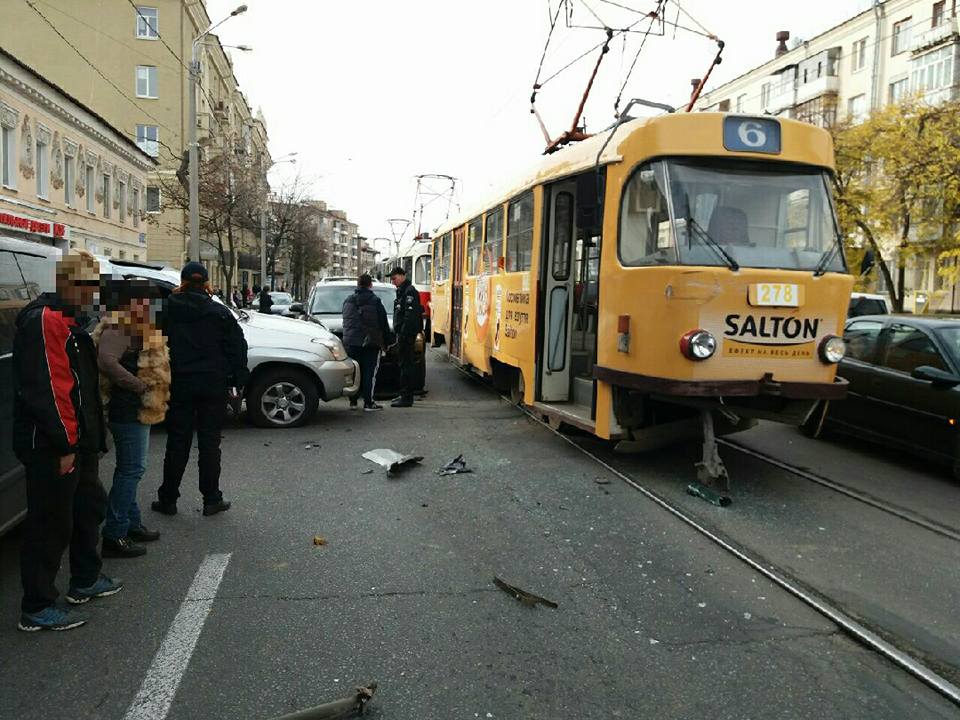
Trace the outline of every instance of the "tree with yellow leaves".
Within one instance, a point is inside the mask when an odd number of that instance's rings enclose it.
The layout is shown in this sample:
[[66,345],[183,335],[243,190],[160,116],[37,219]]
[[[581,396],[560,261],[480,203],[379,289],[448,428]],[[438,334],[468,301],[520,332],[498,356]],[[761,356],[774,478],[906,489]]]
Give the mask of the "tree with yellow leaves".
[[[860,123],[847,121],[832,127],[837,166],[834,187],[841,230],[846,238],[859,232],[873,251],[896,311],[902,311],[905,292],[905,270],[910,257],[919,253],[936,253],[942,260],[960,255],[956,221],[960,215],[960,103],[954,101],[931,105],[916,99],[882,108]],[[893,247],[896,251],[891,262],[884,258]]]

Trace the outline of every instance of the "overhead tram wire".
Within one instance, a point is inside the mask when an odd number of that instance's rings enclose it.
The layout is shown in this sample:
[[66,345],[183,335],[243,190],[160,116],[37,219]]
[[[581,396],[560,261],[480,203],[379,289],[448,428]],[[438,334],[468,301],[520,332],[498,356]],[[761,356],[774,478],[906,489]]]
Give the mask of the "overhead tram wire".
[[[135,108],[148,118],[156,122],[158,126],[166,130],[172,135],[176,134],[172,129],[165,125],[158,119],[143,109],[112,81],[69,40],[63,34],[52,21],[43,14],[31,0],[23,0],[61,39],[66,44],[109,85]],[[176,158],[180,155],[168,145],[157,139],[158,144],[166,148]]]
[[658,0],[657,9],[652,13],[648,15],[650,20],[646,31],[643,35],[637,51],[629,69],[624,79],[614,103],[614,113],[615,117],[619,117],[619,105],[626,87],[635,68],[646,42],[655,22],[660,16],[661,13],[665,13],[666,0]]

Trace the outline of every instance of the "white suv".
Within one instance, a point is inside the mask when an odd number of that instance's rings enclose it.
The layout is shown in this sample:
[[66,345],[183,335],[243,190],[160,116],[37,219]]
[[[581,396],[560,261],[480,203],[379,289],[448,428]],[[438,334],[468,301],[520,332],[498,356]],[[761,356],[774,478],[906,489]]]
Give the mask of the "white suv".
[[[319,400],[328,401],[355,393],[359,387],[360,375],[358,364],[347,356],[341,341],[324,327],[270,314],[234,309],[227,306],[238,319],[248,345],[248,366],[250,377],[244,393],[249,421],[258,426],[280,428],[298,427],[308,422],[318,410]],[[98,257],[102,272],[127,279],[146,278],[169,291],[180,283],[179,272],[172,268],[119,261]]]

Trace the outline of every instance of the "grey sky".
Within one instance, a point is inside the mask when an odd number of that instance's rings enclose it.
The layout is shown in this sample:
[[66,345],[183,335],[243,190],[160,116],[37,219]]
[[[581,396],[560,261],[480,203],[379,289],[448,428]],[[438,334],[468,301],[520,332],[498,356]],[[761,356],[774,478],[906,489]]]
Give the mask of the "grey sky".
[[[386,218],[412,216],[416,174],[447,173],[462,179],[462,201],[468,206],[536,160],[545,144],[527,103],[548,28],[547,0],[246,0],[250,10],[222,26],[223,43],[253,45],[253,53],[233,52],[236,74],[251,103],[265,111],[274,158],[297,150],[298,165],[278,165],[270,174],[274,187],[299,172],[312,182],[314,195],[347,212],[368,237],[390,236]],[[723,64],[713,73],[709,89],[772,57],[776,30],[789,29],[795,37],[809,38],[869,6],[869,0],[683,0],[683,9],[726,42]],[[689,95],[689,79],[703,75],[716,50],[712,41],[682,31],[649,38],[623,98],[639,96],[680,105]],[[640,37],[631,36],[624,56],[622,40],[616,39],[603,64],[585,111],[588,130],[597,131],[613,122],[613,102]],[[593,54],[545,86],[537,104],[551,133],[556,135],[570,123],[597,54]],[[545,76],[604,38],[599,31],[568,30],[560,19],[545,66]],[[630,15],[601,0],[576,0],[574,21],[593,24],[587,5],[609,25],[623,24]],[[238,0],[207,0],[211,19],[218,21],[238,4]],[[619,0],[643,11],[655,7],[654,0]],[[427,214],[424,230],[444,217]],[[674,19],[677,7],[670,1],[668,17]]]

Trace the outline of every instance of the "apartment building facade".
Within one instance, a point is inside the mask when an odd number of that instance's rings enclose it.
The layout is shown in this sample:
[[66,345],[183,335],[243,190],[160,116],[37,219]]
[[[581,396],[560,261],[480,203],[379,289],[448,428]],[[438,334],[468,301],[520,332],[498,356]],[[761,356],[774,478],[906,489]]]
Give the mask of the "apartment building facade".
[[[777,45],[771,60],[702,95],[696,105],[696,110],[754,114],[770,114],[828,126],[842,119],[862,120],[873,110],[908,97],[920,97],[931,104],[960,97],[960,37],[956,0],[887,0],[808,40],[793,39],[793,46],[788,48],[789,32],[777,33]],[[937,272],[935,250],[910,257],[907,266],[907,308],[913,308],[918,296],[930,300],[932,309],[953,308],[955,292]],[[883,253],[888,260],[896,255],[895,241]]]
[[[159,163],[144,187],[143,205],[150,221],[145,228],[148,260],[178,266],[186,260],[189,232],[187,213],[167,203],[163,189],[173,183],[189,140],[189,68],[193,41],[212,25],[202,0],[154,0],[136,5],[126,0],[101,0],[79,3],[74,0],[46,0],[33,6],[20,2],[4,6],[4,21],[0,26],[0,45],[105,118]],[[215,34],[198,43],[201,82],[197,92],[197,123],[200,142],[207,152],[229,151],[244,155],[264,174],[264,199],[266,195],[266,171],[270,166],[266,127],[262,114],[251,109],[236,80],[229,55]],[[255,231],[241,232],[241,250],[258,251],[259,237]],[[210,244],[202,242],[201,259],[211,264],[214,278],[218,274],[217,257]],[[237,271],[241,252],[231,260]]]
[[359,274],[360,262],[360,238],[357,225],[349,220],[346,211],[330,209],[324,201],[313,201],[309,203],[316,213],[321,246],[326,252],[326,261],[320,272],[320,276],[348,276],[355,277]]
[[147,260],[145,193],[148,175],[153,171],[156,162],[118,129],[8,52],[0,48],[0,235],[53,245],[62,249],[82,248],[121,260]]

